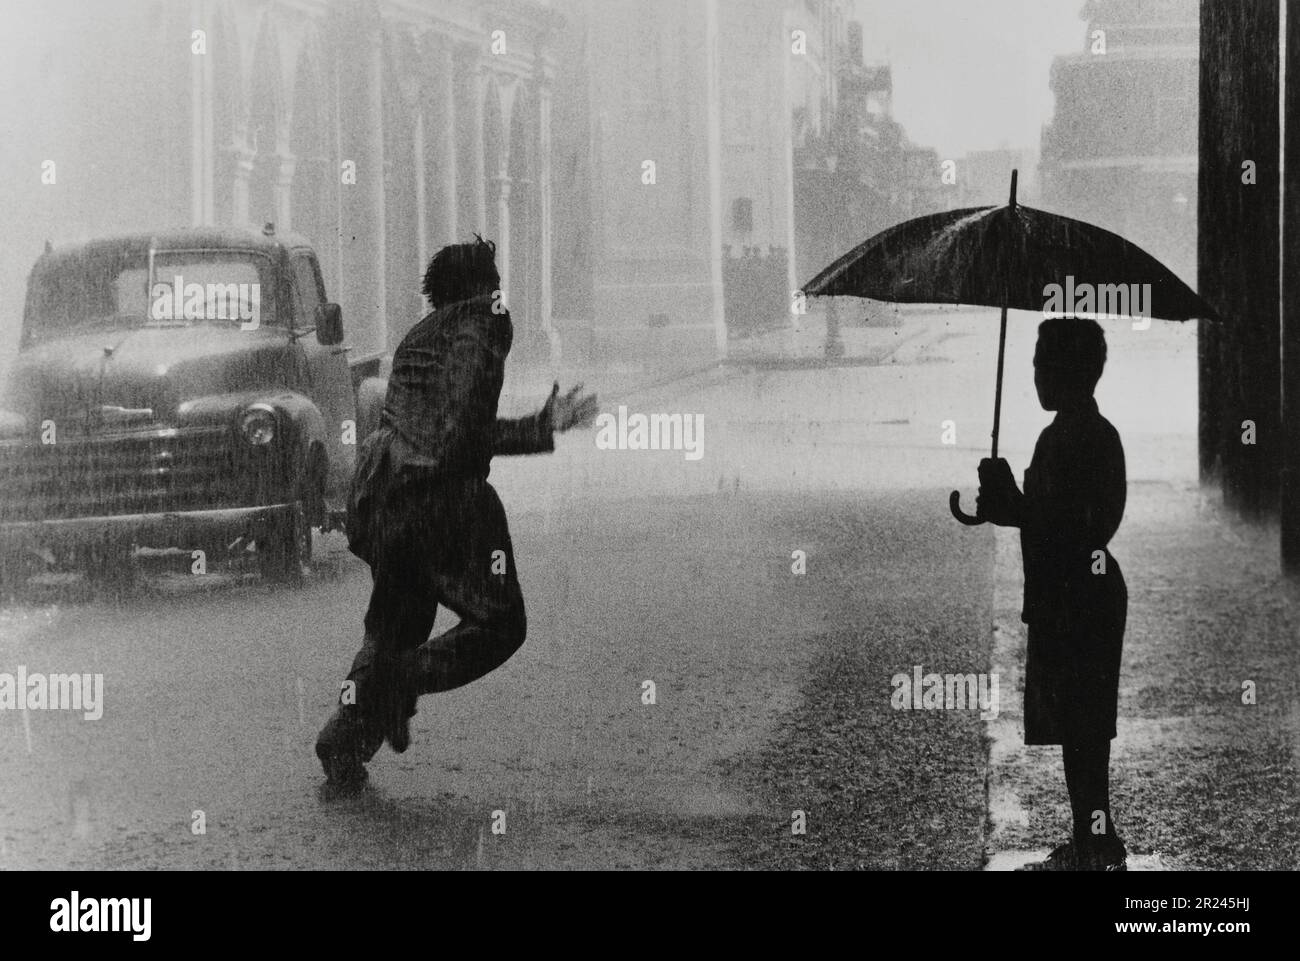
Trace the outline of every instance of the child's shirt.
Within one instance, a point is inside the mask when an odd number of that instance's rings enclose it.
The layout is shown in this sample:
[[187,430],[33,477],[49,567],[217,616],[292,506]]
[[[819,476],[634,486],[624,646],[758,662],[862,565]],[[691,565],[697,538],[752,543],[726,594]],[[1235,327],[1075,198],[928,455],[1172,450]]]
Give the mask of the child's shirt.
[[1102,416],[1091,397],[1083,406],[1059,412],[1051,425],[1041,433],[1024,479],[1021,536],[1025,586],[1022,621],[1047,628],[1064,628],[1098,618],[1126,593],[1116,560],[1105,549],[1121,523],[1126,499],[1126,471],[1122,445],[1116,429]]

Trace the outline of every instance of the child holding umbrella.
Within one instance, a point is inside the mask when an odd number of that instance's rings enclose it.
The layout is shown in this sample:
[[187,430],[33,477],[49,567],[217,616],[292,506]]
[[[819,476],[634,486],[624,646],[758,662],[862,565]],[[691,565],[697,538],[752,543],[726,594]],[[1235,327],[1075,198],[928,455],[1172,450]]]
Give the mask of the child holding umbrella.
[[1061,744],[1073,819],[1072,839],[1054,849],[1045,861],[1027,864],[1024,870],[1126,870],[1126,849],[1116,833],[1109,804],[1109,742],[1115,737],[1119,671],[1127,608],[1127,590],[1121,569],[1106,547],[1120,525],[1127,496],[1124,451],[1116,429],[1099,412],[1093,393],[1106,361],[1106,342],[1101,327],[1093,320],[1057,316],[1041,323],[1034,360],[1035,384],[1041,406],[1057,415],[1040,436],[1020,490],[1005,459],[984,459],[980,464],[977,516],[995,524],[1020,528],[1024,571],[1023,620],[1028,626],[1024,713],[1026,744]]

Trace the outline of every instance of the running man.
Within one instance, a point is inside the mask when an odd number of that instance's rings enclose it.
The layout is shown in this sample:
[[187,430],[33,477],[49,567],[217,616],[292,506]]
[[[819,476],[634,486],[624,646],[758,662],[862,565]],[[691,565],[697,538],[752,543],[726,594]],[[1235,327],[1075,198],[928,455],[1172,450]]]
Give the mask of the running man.
[[[492,456],[553,452],[553,433],[591,424],[598,409],[594,395],[581,395],[581,385],[560,396],[558,383],[540,412],[520,419],[497,419],[497,408],[514,327],[500,299],[494,244],[477,240],[444,248],[431,259],[422,286],[432,310],[408,332],[395,352],[380,426],[361,445],[349,499],[347,528],[350,550],[371,565],[373,589],[365,619],[365,639],[340,694],[339,706],[318,737],[316,751],[330,783],[356,785],[366,781],[365,766],[385,740],[400,754],[409,746],[409,721],[420,695],[451,690],[482,677],[505,662],[526,639],[526,619],[505,512],[488,478]],[[444,633],[430,637],[439,603],[459,615],[460,623]]]

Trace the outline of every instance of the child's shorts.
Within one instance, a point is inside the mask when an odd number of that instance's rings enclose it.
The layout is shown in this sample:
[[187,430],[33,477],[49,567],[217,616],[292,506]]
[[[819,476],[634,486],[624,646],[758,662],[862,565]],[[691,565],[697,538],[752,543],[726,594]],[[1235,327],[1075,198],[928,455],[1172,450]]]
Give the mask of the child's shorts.
[[1128,601],[1125,592],[1109,599],[1103,607],[1053,624],[1033,623],[1029,624],[1025,676],[1024,716],[1025,744],[1042,745],[1084,742],[1115,738],[1119,673]]

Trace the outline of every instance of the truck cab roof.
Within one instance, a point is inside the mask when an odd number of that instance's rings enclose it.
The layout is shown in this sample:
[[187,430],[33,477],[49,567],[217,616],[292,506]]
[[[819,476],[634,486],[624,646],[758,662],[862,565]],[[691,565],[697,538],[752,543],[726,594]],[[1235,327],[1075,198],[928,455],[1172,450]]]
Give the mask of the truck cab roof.
[[112,256],[115,252],[127,256],[146,255],[152,241],[157,251],[176,250],[240,250],[266,253],[273,256],[281,251],[312,246],[305,236],[288,232],[266,232],[264,228],[223,226],[198,226],[192,227],[118,235],[55,247],[42,254],[36,263],[37,268],[55,266],[76,258]]

